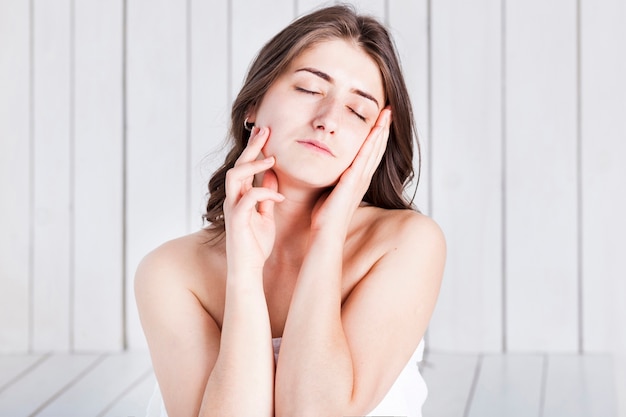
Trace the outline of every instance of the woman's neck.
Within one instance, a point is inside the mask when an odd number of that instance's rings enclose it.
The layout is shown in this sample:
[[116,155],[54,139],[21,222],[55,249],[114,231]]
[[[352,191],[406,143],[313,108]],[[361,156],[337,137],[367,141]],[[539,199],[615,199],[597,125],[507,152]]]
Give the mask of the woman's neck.
[[303,255],[306,250],[310,233],[311,217],[316,204],[323,191],[322,190],[306,189],[299,187],[279,187],[279,192],[285,196],[285,200],[274,205],[274,216],[276,227],[276,238],[274,246],[274,254],[279,256],[288,255],[299,257],[298,254]]

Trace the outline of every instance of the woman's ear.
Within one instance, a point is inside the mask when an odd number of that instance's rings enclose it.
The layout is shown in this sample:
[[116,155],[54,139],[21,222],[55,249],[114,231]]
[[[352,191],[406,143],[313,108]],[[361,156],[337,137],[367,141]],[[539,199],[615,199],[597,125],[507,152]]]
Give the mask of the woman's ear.
[[252,104],[244,114],[246,119],[250,124],[254,124],[256,119],[256,105],[254,104]]

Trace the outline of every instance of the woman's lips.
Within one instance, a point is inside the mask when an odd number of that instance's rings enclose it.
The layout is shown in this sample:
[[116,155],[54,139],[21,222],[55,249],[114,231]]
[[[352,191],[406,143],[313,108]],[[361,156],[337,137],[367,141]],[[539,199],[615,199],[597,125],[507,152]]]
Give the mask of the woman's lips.
[[316,140],[308,139],[304,140],[298,140],[297,142],[314,150],[334,157],[335,156],[332,152],[328,146],[323,143]]

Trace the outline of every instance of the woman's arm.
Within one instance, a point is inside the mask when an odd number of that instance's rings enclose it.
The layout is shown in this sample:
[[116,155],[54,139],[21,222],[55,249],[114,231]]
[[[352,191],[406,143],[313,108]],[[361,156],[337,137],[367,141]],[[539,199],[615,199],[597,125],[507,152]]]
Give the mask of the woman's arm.
[[395,218],[384,225],[391,227],[387,239],[395,244],[385,253],[381,253],[379,259],[360,281],[342,306],[341,297],[343,249],[348,225],[384,152],[390,121],[382,114],[352,165],[344,174],[333,192],[324,200],[314,216],[313,235],[297,281],[284,331],[276,377],[275,396],[276,416],[364,415],[378,403],[390,387],[423,336],[437,297],[445,255],[443,238],[438,227],[426,217],[406,211],[389,214]]
[[[207,383],[199,415],[203,417],[207,416],[227,416],[244,415],[273,416],[274,361],[268,312],[262,285],[262,277],[251,274],[240,276],[229,274],[227,282],[224,316],[219,353]],[[259,284],[246,282],[258,279]]]
[[186,237],[169,242],[154,250],[143,259],[138,268],[135,277],[135,295],[143,330],[147,340],[153,365],[166,408],[170,416],[197,417],[208,378],[214,365],[219,349],[220,331],[215,321],[205,309],[192,290],[194,286],[193,282],[199,279],[197,266],[199,261],[189,254],[196,252],[191,237]]
[[155,370],[169,416],[273,416],[274,361],[269,318],[263,287],[263,265],[272,248],[274,239],[273,202],[283,200],[276,190],[276,178],[266,174],[262,187],[252,187],[253,175],[271,168],[273,160],[255,160],[269,134],[266,128],[263,134],[252,138],[250,145],[242,154],[235,167],[228,172],[225,186],[227,194],[224,209],[227,232],[226,239],[226,276],[223,320],[220,328],[191,289],[206,282],[206,274],[215,274],[191,255],[197,253],[197,247],[179,247],[173,243],[165,245],[146,257],[138,269],[135,282],[137,301],[144,330],[148,341]]
[[302,267],[294,293],[283,337],[276,378],[276,416],[353,415],[365,415],[380,402],[397,377],[422,338],[431,316],[439,290],[445,257],[445,244],[441,231],[432,220],[416,213],[403,212],[395,214],[399,219],[387,234],[397,244],[384,254],[352,291],[342,306],[340,298],[340,276],[337,259],[331,260],[328,255],[330,251],[324,238],[316,241]]
[[[142,261],[135,278],[135,293],[143,327],[150,349],[152,361],[168,415],[188,417],[246,415],[273,416],[273,387],[274,361],[264,296],[251,286],[247,289],[231,285],[226,291],[222,331],[193,291],[206,277],[206,273],[191,254],[198,248],[175,241],[167,243],[150,254]],[[223,286],[217,286],[209,291],[223,291]]]
[[273,216],[273,206],[275,202],[282,201],[283,197],[277,193],[277,180],[271,171],[265,173],[262,187],[253,187],[254,175],[270,169],[274,162],[273,158],[256,159],[269,136],[269,130],[256,128],[252,133],[249,144],[226,177],[226,197],[224,205],[224,213],[226,229],[226,247],[227,273],[224,315],[219,353],[213,371],[209,377],[201,409],[200,416],[274,416],[274,365],[271,328],[263,284],[263,267],[272,250],[275,237],[275,226]]

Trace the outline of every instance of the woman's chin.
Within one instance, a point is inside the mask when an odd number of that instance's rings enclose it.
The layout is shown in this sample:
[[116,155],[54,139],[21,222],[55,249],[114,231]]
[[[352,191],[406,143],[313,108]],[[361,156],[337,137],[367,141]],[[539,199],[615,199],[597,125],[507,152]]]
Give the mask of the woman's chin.
[[285,185],[289,184],[295,187],[301,187],[315,189],[325,189],[336,185],[339,179],[340,174],[329,175],[329,172],[320,172],[320,170],[307,169],[306,167],[286,167],[282,166],[277,162],[273,169],[277,176],[279,185]]
[[314,178],[298,175],[283,177],[283,181],[279,180],[279,184],[284,184],[288,183],[293,187],[306,189],[310,189],[316,191],[323,190],[334,186],[338,183],[338,178],[330,179],[319,178],[319,177]]

